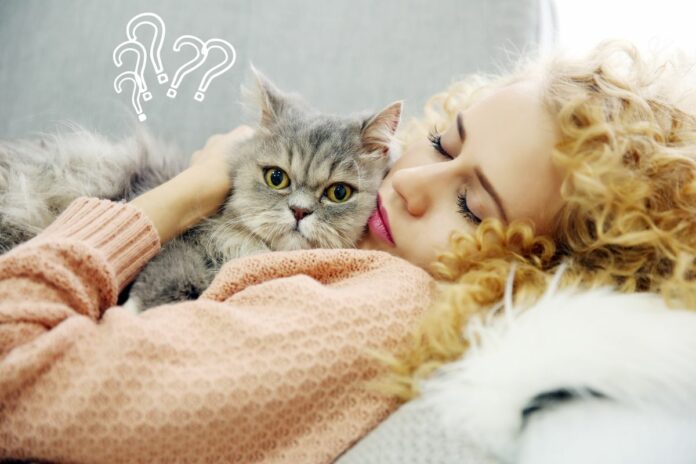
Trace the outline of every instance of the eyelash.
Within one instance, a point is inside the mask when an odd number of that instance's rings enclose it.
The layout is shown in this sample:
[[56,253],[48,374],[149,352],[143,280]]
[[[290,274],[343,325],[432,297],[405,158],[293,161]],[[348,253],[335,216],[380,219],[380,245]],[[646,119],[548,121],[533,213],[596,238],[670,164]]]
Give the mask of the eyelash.
[[458,201],[459,211],[466,219],[471,221],[472,223],[476,225],[480,224],[483,221],[475,215],[469,208],[467,203],[466,192],[463,195],[461,194],[458,195]]
[[441,135],[436,132],[433,128],[428,135],[428,139],[435,150],[442,155],[447,158],[451,160],[454,158],[448,154],[444,149],[441,144]]
[[[467,203],[466,192],[463,195],[459,194],[457,200],[459,211],[464,217],[475,225],[481,224],[482,220],[475,215],[469,208]],[[428,139],[435,150],[443,156],[451,160],[454,159],[444,149],[441,144],[441,135],[436,132],[433,128],[428,135]]]

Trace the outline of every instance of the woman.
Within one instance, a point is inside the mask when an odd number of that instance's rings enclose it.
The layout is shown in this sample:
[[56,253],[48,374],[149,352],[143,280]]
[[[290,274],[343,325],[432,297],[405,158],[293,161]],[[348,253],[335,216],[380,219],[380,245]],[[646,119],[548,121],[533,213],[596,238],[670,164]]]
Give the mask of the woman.
[[[392,368],[391,376],[377,385],[384,392],[412,400],[341,458],[341,464],[402,462],[541,463],[575,462],[688,463],[696,459],[696,449],[690,438],[696,431],[696,370],[690,367],[695,352],[696,313],[671,308],[695,309],[696,205],[696,109],[689,60],[648,61],[629,45],[609,42],[579,60],[552,59],[540,66],[528,64],[510,77],[488,82],[457,83],[431,100],[429,124],[449,127],[442,135],[431,137],[437,150],[455,160],[432,164],[424,157],[420,170],[392,170],[379,193],[399,192],[411,220],[425,220],[457,187],[476,191],[477,182],[467,183],[467,167],[477,164],[508,175],[498,196],[511,203],[510,209],[537,204],[517,218],[533,218],[532,224],[507,221],[497,204],[479,214],[469,201],[464,214],[483,224],[472,234],[459,224],[447,251],[440,254],[430,270],[443,281],[437,303],[428,310],[405,351],[382,357]],[[541,89],[538,99],[553,122],[550,130],[520,103],[516,122],[503,113],[497,115],[502,133],[486,132],[479,106],[531,80]],[[519,145],[503,145],[510,133],[536,134],[536,140],[554,139],[550,164],[544,156],[529,157],[525,167]],[[564,263],[554,277],[574,286],[609,286],[625,292],[650,292],[654,294],[621,295],[599,289],[584,293],[550,293],[537,302],[559,261]],[[461,142],[459,123],[468,120],[488,137],[478,144]],[[507,288],[505,311],[498,318],[499,304]],[[528,308],[522,315],[512,305],[512,288],[518,308]]]
[[[219,154],[244,134],[245,128],[211,139],[186,172],[126,205],[89,198],[78,199],[43,233],[0,258],[0,287],[3,297],[0,375],[0,449],[3,457],[85,462],[225,461],[234,462],[331,462],[396,408],[397,402],[362,388],[382,371],[371,352],[399,351],[392,363],[397,374],[386,387],[406,398],[415,394],[417,381],[438,366],[463,354],[469,343],[459,335],[469,316],[499,301],[512,264],[518,265],[514,281],[517,297],[539,294],[562,257],[570,258],[568,278],[618,284],[625,290],[680,291],[691,276],[680,267],[693,255],[694,164],[688,155],[696,131],[691,116],[662,101],[641,97],[605,71],[606,48],[578,63],[557,63],[545,74],[517,74],[492,86],[456,84],[449,94],[433,98],[444,110],[438,117],[427,108],[426,117],[437,126],[431,134],[418,125],[408,129],[404,152],[380,188],[379,209],[359,250],[307,250],[248,257],[227,264],[199,300],[153,308],[139,318],[114,305],[118,294],[161,245],[215,210],[228,192]],[[408,351],[402,348],[412,328],[420,328]],[[421,266],[446,282],[438,295],[434,280]],[[427,265],[447,247],[452,230],[450,247],[432,268]],[[418,320],[437,295],[439,303]],[[661,189],[656,196],[637,185]]]

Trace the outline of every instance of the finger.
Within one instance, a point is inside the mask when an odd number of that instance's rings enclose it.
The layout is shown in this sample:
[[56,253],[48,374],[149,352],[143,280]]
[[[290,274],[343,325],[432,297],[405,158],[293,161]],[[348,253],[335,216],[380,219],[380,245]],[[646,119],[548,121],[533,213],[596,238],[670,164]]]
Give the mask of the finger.
[[207,139],[206,145],[211,144],[215,144],[219,142],[223,139],[223,134],[214,134]]
[[254,129],[247,125],[241,125],[236,128],[227,134],[230,136],[241,137],[247,137],[253,135],[254,131]]

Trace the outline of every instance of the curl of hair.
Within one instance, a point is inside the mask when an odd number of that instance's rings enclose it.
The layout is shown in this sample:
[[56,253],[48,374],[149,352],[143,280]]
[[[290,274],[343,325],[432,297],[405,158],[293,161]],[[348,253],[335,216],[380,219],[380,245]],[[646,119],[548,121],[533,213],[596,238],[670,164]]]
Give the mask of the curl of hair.
[[611,285],[621,291],[644,291],[661,293],[669,304],[696,309],[696,98],[688,83],[693,82],[694,63],[680,55],[644,57],[630,44],[613,41],[600,43],[590,54],[581,58],[567,58],[560,55],[524,62],[510,76],[494,79],[477,76],[452,84],[447,91],[433,96],[426,105],[424,117],[406,126],[404,144],[434,125],[440,130],[453,122],[457,113],[496,89],[524,79],[534,79],[542,84],[542,103],[560,129],[561,139],[552,152],[552,161],[566,173],[560,190],[564,205],[556,218],[552,234],[537,237],[532,222],[516,220],[506,226],[496,219],[485,219],[473,233],[453,232],[447,252],[439,254],[431,269],[438,282],[438,296],[412,335],[410,343],[397,353],[372,353],[390,368],[388,375],[370,383],[370,388],[408,400],[418,393],[417,383],[443,364],[461,357],[471,342],[464,336],[466,324],[473,316],[497,309],[513,264],[516,268],[514,279],[515,303],[524,307],[543,293],[556,267],[563,261],[568,266],[560,285],[592,286]]

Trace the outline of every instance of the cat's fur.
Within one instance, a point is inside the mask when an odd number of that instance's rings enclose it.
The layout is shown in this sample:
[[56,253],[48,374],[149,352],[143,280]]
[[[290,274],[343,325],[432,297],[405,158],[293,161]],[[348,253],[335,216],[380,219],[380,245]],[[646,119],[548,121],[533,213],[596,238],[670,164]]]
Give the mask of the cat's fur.
[[137,129],[133,136],[115,143],[103,136],[73,125],[69,130],[53,134],[43,134],[40,138],[10,141],[0,141],[0,253],[4,253],[15,246],[35,236],[46,227],[78,196],[92,196],[118,201],[127,201],[171,178],[186,167],[187,162],[173,147],[167,146],[151,137],[144,129]]
[[[220,211],[166,244],[141,272],[130,287],[128,306],[136,312],[160,304],[195,298],[207,287],[224,262],[245,255],[268,251],[320,248],[352,247],[364,232],[367,220],[375,207],[377,190],[388,168],[390,143],[400,119],[401,103],[396,102],[373,116],[340,117],[322,114],[312,109],[298,97],[283,94],[256,71],[257,98],[261,111],[261,121],[254,135],[236,146],[227,156],[232,189]],[[184,168],[180,156],[166,158],[145,132],[117,145],[90,133],[78,131],[68,136],[55,136],[44,142],[26,141],[0,144],[0,249],[5,250],[32,237],[49,224],[73,199],[83,195],[126,201],[172,177]],[[354,187],[354,194],[344,203],[331,203],[324,194],[326,188],[339,181]],[[281,167],[290,179],[290,186],[275,191],[263,180],[266,167]],[[302,208],[305,216],[298,220],[291,208]]]

